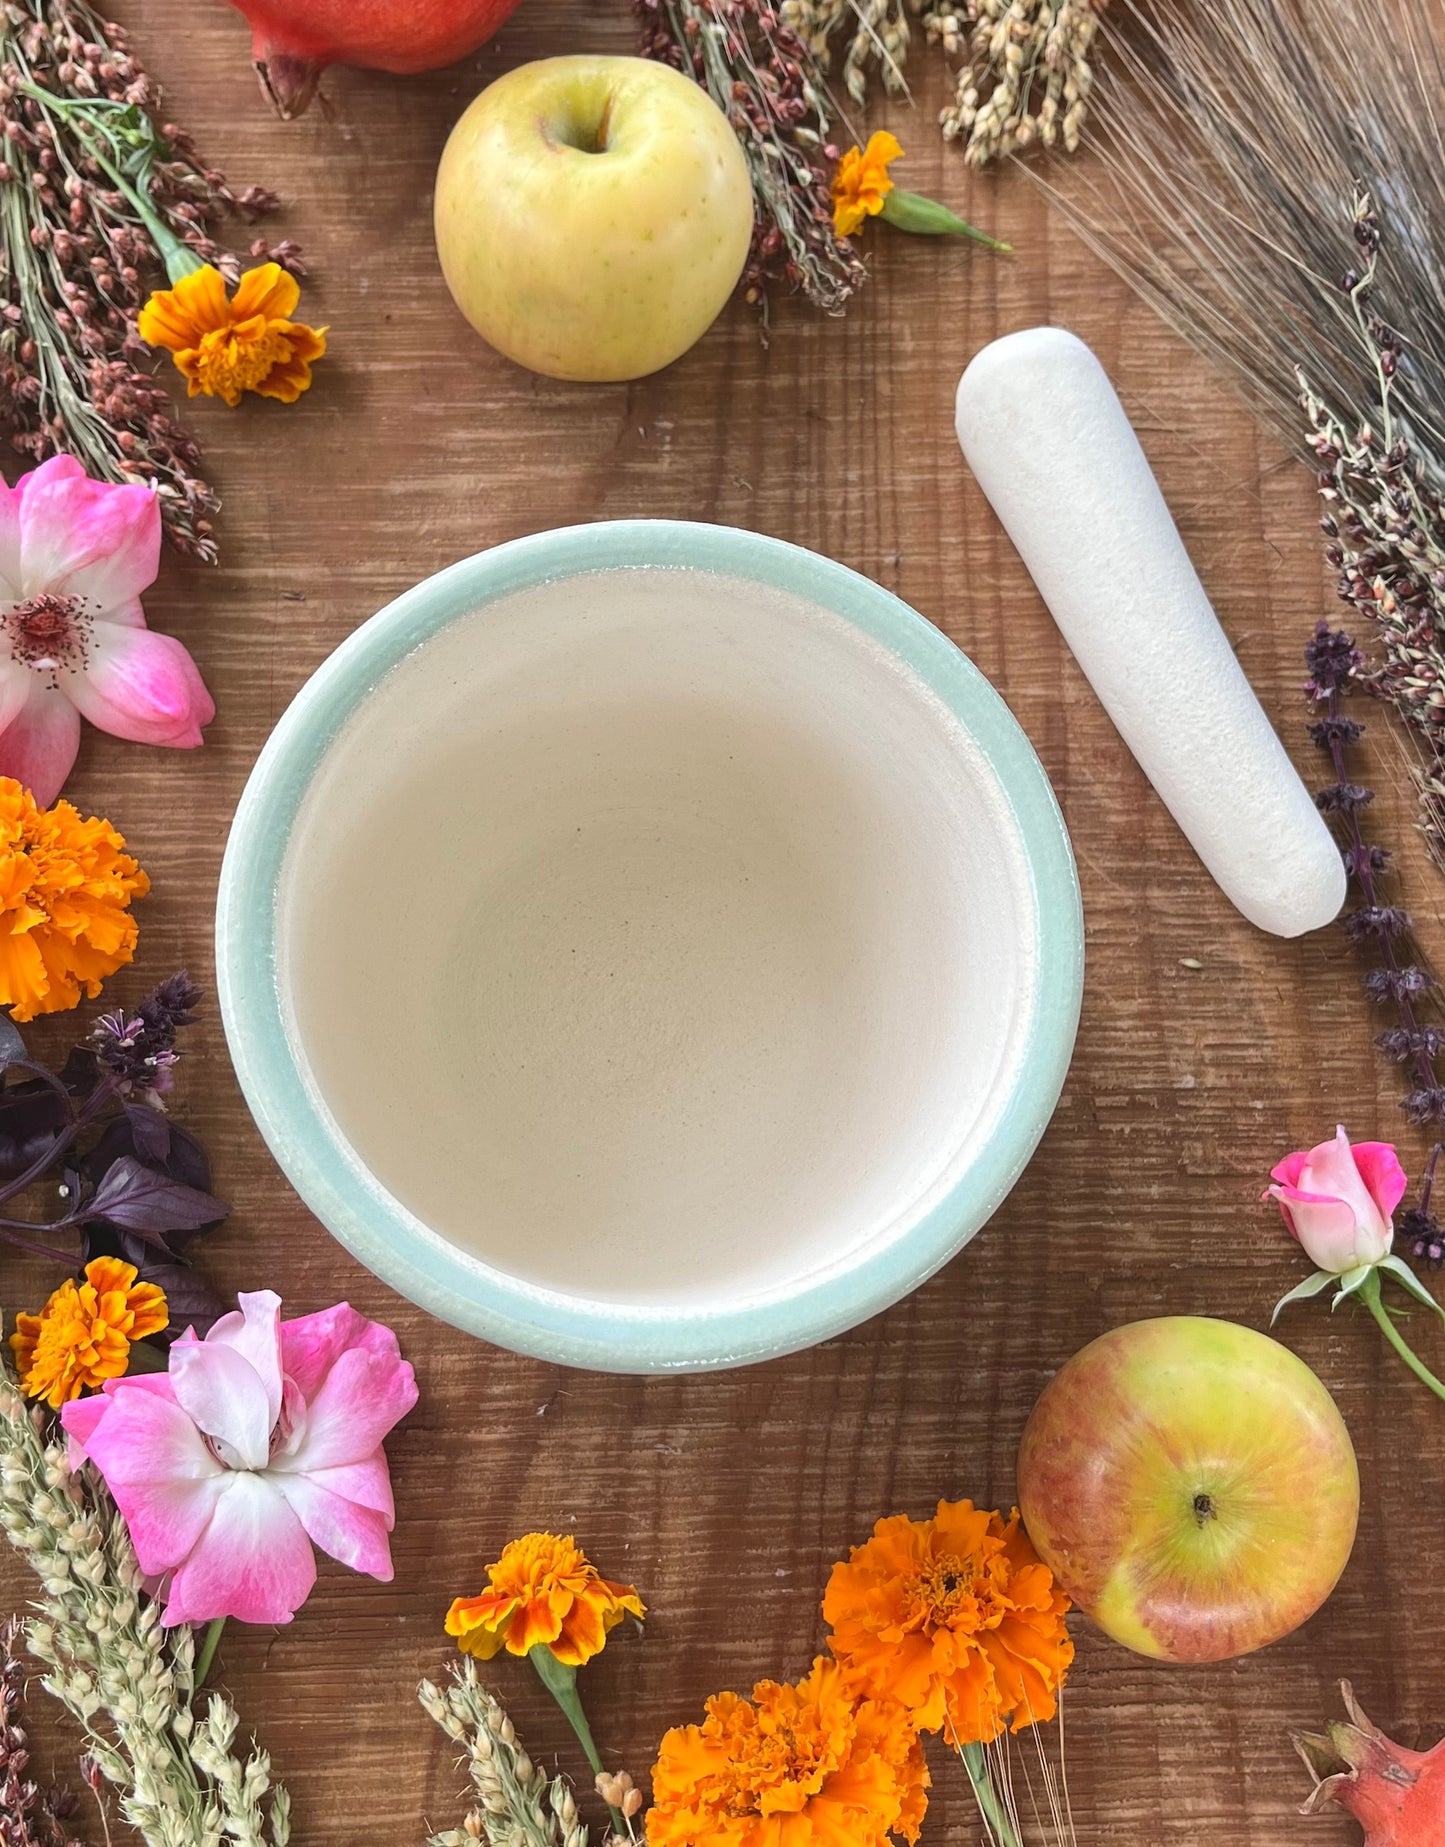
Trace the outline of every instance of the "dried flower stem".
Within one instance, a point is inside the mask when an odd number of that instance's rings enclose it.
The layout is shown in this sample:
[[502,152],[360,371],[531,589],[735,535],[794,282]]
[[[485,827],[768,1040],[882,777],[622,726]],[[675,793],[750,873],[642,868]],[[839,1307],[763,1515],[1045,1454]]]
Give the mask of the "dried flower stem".
[[831,70],[837,46],[843,44],[841,73],[848,95],[861,107],[867,100],[869,74],[878,71],[889,94],[907,94],[904,70],[912,36],[911,16],[920,14],[928,39],[950,60],[961,59],[954,98],[939,116],[945,139],[963,141],[967,163],[975,165],[1037,145],[1075,151],[1085,119],[1092,82],[1091,53],[1104,0],[850,0],[782,0],[781,17],[805,43],[822,70]]
[[829,180],[840,150],[828,143],[831,114],[825,83],[811,50],[768,0],[633,0],[642,29],[642,53],[694,77],[721,108],[739,137],[752,179],[757,219],[744,285],[748,301],[765,308],[765,287],[771,280],[799,290],[825,312],[838,313],[866,276],[865,267],[850,243],[834,234]]
[[1445,867],[1445,497],[1422,476],[1419,462],[1395,415],[1394,392],[1405,357],[1399,340],[1374,311],[1372,297],[1380,256],[1380,227],[1368,197],[1355,200],[1353,234],[1361,267],[1345,274],[1341,290],[1377,378],[1377,429],[1368,423],[1351,435],[1302,373],[1299,381],[1319,476],[1328,562],[1339,572],[1338,594],[1362,616],[1383,650],[1380,666],[1360,673],[1367,688],[1394,705],[1418,749],[1411,768],[1420,803],[1420,828],[1437,863]]
[[203,1715],[195,1712],[194,1637],[190,1627],[162,1628],[160,1607],[142,1591],[142,1574],[124,1524],[101,1484],[88,1473],[71,1474],[63,1442],[49,1437],[43,1413],[26,1408],[7,1361],[0,1369],[0,1526],[41,1580],[40,1614],[27,1624],[27,1645],[48,1669],[43,1684],[85,1729],[99,1772],[121,1790],[120,1813],[150,1847],[287,1847],[290,1803],[283,1787],[271,1785],[269,1758],[254,1747],[243,1760],[233,1753],[237,1716],[222,1696],[210,1694]]
[[869,0],[751,0],[633,0],[643,30],[642,53],[694,76],[724,111],[741,140],[753,183],[758,222],[744,284],[748,300],[766,308],[766,283],[780,280],[829,313],[839,313],[867,274],[849,240],[834,233],[829,177],[840,151],[829,139],[833,111],[824,77],[839,39],[846,39],[841,68],[845,89],[859,106],[866,102],[869,72],[880,70],[886,91],[907,93],[904,66],[911,38],[910,13],[921,12],[930,38],[952,56],[970,46],[955,102],[941,117],[946,139],[963,138],[972,164],[1033,145],[1077,147],[1091,81],[1089,53],[1104,0],[962,0],[968,18],[937,0]]
[[1406,357],[1393,387],[1399,423],[1431,477],[1445,482],[1445,251],[1436,232],[1445,215],[1445,161],[1441,160],[1444,0],[1384,6],[1375,0],[1114,0],[1101,25],[1109,56],[1092,98],[1091,159],[1049,190],[1082,235],[1183,337],[1220,367],[1286,442],[1302,450],[1296,378],[1302,369],[1350,429],[1371,423],[1378,414],[1378,369],[1337,286],[1342,215],[1360,188],[1373,195],[1386,231],[1374,287],[1381,317],[1398,332]]
[[[275,196],[257,187],[235,194],[218,171],[202,166],[188,135],[155,119],[159,93],[129,48],[125,32],[80,0],[0,0],[0,387],[0,421],[10,425],[15,448],[36,460],[57,452],[71,452],[97,480],[155,483],[168,536],[184,553],[213,562],[215,496],[200,475],[200,454],[192,438],[174,421],[167,395],[143,369],[151,355],[134,330],[135,315],[170,254],[194,265],[213,262],[233,281],[240,263],[219,247],[212,232],[225,213],[251,220],[275,208]],[[251,253],[298,269],[298,251],[287,241],[273,249],[258,239]]]
[[783,20],[803,41],[823,71],[831,70],[835,43],[846,34],[847,42],[841,69],[845,89],[858,106],[866,104],[869,71],[880,69],[885,89],[892,94],[907,94],[903,68],[911,38],[910,13],[917,10],[918,0],[783,0],[779,10]]
[[461,1828],[431,1835],[427,1847],[470,1847],[484,1839],[490,1847],[588,1847],[588,1830],[579,1817],[570,1787],[561,1776],[550,1781],[522,1748],[511,1721],[498,1701],[481,1686],[471,1659],[453,1669],[452,1683],[444,1692],[428,1679],[419,1684],[418,1698],[426,1713],[463,1749],[480,1806],[467,1817]]
[[1105,0],[964,0],[965,11],[936,0],[923,14],[930,42],[941,42],[947,54],[967,41],[968,57],[959,72],[954,100],[940,115],[945,140],[962,140],[967,163],[974,166],[1037,146],[1076,151],[1087,114],[1093,81],[1091,56]]
[[0,1630],[0,1841],[7,1847],[83,1847],[68,1825],[77,1808],[76,1798],[68,1791],[40,1788],[29,1775],[30,1751],[24,1724],[25,1666],[19,1652],[19,1639],[23,1626],[19,1618],[11,1618]]

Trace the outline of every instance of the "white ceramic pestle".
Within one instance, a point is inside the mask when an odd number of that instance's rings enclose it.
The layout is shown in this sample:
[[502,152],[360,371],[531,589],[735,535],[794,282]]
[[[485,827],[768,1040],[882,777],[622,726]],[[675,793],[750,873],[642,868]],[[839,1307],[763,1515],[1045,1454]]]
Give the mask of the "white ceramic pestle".
[[965,370],[956,395],[956,431],[964,454],[1084,672],[1124,740],[1213,877],[1245,917],[1266,931],[1290,938],[1330,923],[1343,904],[1347,881],[1337,846],[1248,683],[1200,582],[1125,411],[1098,359],[1080,339],[1059,328],[1041,327],[1006,336],[984,348]]

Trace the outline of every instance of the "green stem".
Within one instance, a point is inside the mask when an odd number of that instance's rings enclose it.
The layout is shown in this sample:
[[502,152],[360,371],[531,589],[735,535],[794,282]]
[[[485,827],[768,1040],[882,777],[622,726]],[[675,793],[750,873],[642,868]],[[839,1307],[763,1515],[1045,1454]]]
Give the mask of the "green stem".
[[195,1664],[194,1684],[197,1691],[203,1686],[210,1671],[227,1619],[223,1616],[212,1620],[207,1626]]
[[996,240],[961,218],[939,202],[917,193],[894,187],[885,197],[881,210],[882,219],[900,230],[914,235],[957,235],[969,238],[997,252],[1010,253],[1013,246]]
[[[577,1737],[595,1776],[605,1775],[605,1769],[596,1746],[576,1685],[577,1668],[559,1662],[546,1643],[537,1643],[529,1651],[529,1657],[540,1679],[556,1701]],[[621,1812],[609,1806],[613,1829],[619,1837],[626,1833],[626,1822]]]
[[999,1847],[1022,1847],[1006,1810],[995,1789],[982,1744],[970,1743],[958,1747],[986,1827]]
[[[58,109],[68,118],[71,127],[90,155],[103,169],[117,189],[121,191],[144,226],[161,257],[171,284],[177,283],[186,275],[209,267],[170,228],[155,210],[149,199],[117,168],[93,132],[82,101],[61,105],[54,93],[33,82],[23,81],[16,87],[51,109]],[[146,169],[148,173],[150,155],[146,156]]]
[[1431,1372],[1417,1356],[1402,1336],[1382,1302],[1378,1272],[1372,1270],[1360,1287],[1358,1292],[1390,1344],[1409,1368],[1438,1396],[1445,1400],[1445,1384]]

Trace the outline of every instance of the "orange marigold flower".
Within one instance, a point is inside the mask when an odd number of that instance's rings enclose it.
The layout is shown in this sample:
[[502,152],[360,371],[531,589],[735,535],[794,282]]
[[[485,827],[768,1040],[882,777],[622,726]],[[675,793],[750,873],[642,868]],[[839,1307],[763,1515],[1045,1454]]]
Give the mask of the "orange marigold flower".
[[725,1692],[707,1700],[704,1724],[672,1729],[664,1736],[653,1772],[654,1804],[647,1817],[648,1847],[864,1847],[883,1847],[892,1833],[916,1842],[925,1812],[930,1781],[918,1738],[907,1713],[894,1702],[857,1698],[837,1663],[819,1658],[806,1678],[794,1686],[761,1681],[749,1701]]
[[82,994],[94,1000],[104,979],[131,960],[139,932],[129,912],[130,902],[150,890],[148,877],[125,851],[125,840],[107,821],[83,817],[65,800],[43,810],[15,779],[0,777],[0,1002],[18,1023],[77,1006]]
[[1071,1606],[1023,1532],[1016,1510],[1008,1520],[965,1501],[940,1504],[931,1522],[896,1516],[878,1521],[872,1537],[831,1573],[823,1604],[832,1651],[861,1693],[901,1701],[920,1731],[944,1730],[949,1744],[988,1743],[1008,1727],[1015,1732],[1056,1715],[1057,1695],[1075,1653],[1063,1619]]
[[10,1340],[23,1391],[32,1398],[43,1398],[53,1409],[127,1371],[131,1343],[167,1328],[169,1315],[165,1294],[157,1285],[138,1283],[136,1268],[115,1258],[94,1258],[86,1267],[82,1283],[70,1278],[54,1291],[39,1315],[20,1314]]
[[602,1579],[572,1538],[535,1532],[508,1543],[497,1562],[487,1568],[488,1589],[475,1598],[454,1600],[446,1618],[446,1629],[463,1652],[489,1660],[504,1648],[513,1655],[524,1656],[541,1643],[564,1666],[579,1667],[602,1650],[607,1635],[628,1613],[642,1620],[646,1610],[634,1588]]
[[140,312],[137,324],[142,339],[172,351],[177,369],[187,378],[189,395],[219,396],[234,408],[246,390],[291,404],[311,384],[311,364],[326,352],[326,328],[316,329],[289,318],[299,303],[299,284],[274,261],[245,272],[228,301],[224,281],[218,270],[207,265],[182,277],[171,289],[155,291]]
[[871,135],[865,148],[853,147],[842,156],[835,170],[831,185],[834,230],[839,237],[851,236],[861,228],[868,217],[881,213],[886,196],[894,189],[895,183],[888,174],[888,166],[904,153],[896,137],[886,131],[878,131]]

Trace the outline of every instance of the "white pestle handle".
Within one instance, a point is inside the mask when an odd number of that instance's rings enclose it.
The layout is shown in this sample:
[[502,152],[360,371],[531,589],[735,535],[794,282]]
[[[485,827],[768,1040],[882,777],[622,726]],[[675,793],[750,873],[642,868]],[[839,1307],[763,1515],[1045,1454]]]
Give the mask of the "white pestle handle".
[[956,430],[964,454],[1076,658],[1126,743],[1215,880],[1246,918],[1264,930],[1289,938],[1325,925],[1338,914],[1346,894],[1346,879],[1339,848],[1260,706],[1210,605],[1125,411],[1099,361],[1087,346],[1063,329],[1041,327],[1006,336],[981,350],[957,387]]

